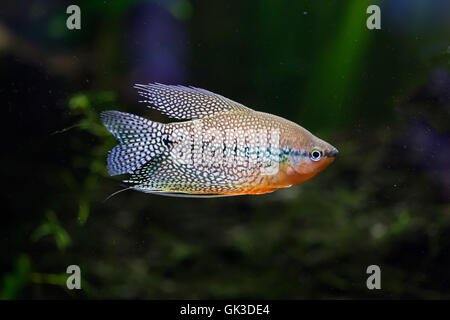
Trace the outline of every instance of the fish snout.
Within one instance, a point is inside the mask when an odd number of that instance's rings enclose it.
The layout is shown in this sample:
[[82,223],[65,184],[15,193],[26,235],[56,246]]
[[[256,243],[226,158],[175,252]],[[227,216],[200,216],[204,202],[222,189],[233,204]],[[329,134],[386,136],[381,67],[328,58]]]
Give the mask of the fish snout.
[[325,156],[331,158],[335,158],[338,154],[339,152],[337,148],[333,148],[333,149],[325,153]]

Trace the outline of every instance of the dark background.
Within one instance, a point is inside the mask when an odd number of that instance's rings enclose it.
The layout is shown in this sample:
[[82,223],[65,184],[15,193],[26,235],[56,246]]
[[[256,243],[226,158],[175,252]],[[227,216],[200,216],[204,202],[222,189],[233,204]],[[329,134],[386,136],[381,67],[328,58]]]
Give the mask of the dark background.
[[[279,299],[340,298],[450,298],[450,2],[445,0],[335,1],[203,1],[181,0],[153,1],[80,1],[82,30],[66,29],[66,8],[74,1],[6,0],[0,4],[0,95],[2,103],[2,147],[3,207],[0,225],[0,299],[92,298],[149,299],[184,298],[271,298]],[[106,154],[117,142],[100,124],[99,113],[106,109],[122,110],[165,122],[169,120],[139,103],[133,84],[152,82],[191,85],[216,92],[258,110],[269,112],[297,122],[341,150],[338,159],[320,175],[301,185],[267,195],[209,199],[168,198],[128,191],[104,201],[107,196],[121,188],[120,178],[107,176]],[[82,290],[67,290],[65,269],[72,264],[81,266]],[[366,29],[366,7],[372,3],[381,6],[381,30]],[[381,290],[366,289],[366,267],[373,264],[381,266]]]

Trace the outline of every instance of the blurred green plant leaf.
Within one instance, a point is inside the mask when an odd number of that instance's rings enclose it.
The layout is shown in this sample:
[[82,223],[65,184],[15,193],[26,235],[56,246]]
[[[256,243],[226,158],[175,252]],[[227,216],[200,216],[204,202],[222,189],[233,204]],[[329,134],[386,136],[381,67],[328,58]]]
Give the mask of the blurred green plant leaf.
[[59,221],[56,215],[53,211],[49,210],[46,215],[47,221],[44,222],[32,233],[31,238],[32,241],[36,242],[45,236],[52,235],[58,248],[63,251],[69,246],[70,246],[72,242],[70,237],[67,231],[61,226]]
[[19,298],[21,290],[25,287],[29,280],[30,276],[30,270],[31,270],[29,257],[26,255],[21,255],[17,260],[15,266],[14,271],[5,275],[2,280],[2,284],[0,288],[0,300],[11,300]]

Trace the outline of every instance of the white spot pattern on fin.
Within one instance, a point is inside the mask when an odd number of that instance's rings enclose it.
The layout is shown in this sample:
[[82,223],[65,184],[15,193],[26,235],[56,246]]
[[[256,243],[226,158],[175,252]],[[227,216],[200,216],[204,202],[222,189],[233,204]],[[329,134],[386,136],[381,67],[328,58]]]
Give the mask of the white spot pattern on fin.
[[108,170],[110,175],[116,175],[133,172],[149,161],[155,156],[162,153],[168,149],[163,140],[168,135],[165,133],[168,129],[164,124],[151,121],[147,119],[131,114],[115,111],[106,111],[101,113],[102,122],[108,130],[119,140],[120,144],[114,147],[110,152],[108,156]]
[[177,119],[198,119],[210,116],[218,113],[238,111],[250,111],[252,110],[241,104],[222,96],[203,89],[191,87],[168,85],[155,83],[146,85],[137,84],[133,87],[138,89],[138,94],[144,98],[141,102],[149,104],[149,107],[157,110],[165,114],[170,117]]

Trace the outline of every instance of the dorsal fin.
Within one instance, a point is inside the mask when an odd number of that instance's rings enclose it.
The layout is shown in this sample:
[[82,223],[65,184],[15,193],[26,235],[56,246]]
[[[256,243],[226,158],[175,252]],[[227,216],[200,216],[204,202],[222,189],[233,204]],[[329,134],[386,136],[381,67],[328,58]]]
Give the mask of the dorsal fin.
[[234,111],[250,111],[251,109],[243,105],[222,96],[203,89],[190,87],[167,85],[155,83],[146,85],[137,84],[133,87],[138,89],[139,95],[145,99],[139,102],[150,104],[149,107],[157,110],[172,118],[179,119],[198,119],[210,116],[219,113]]

